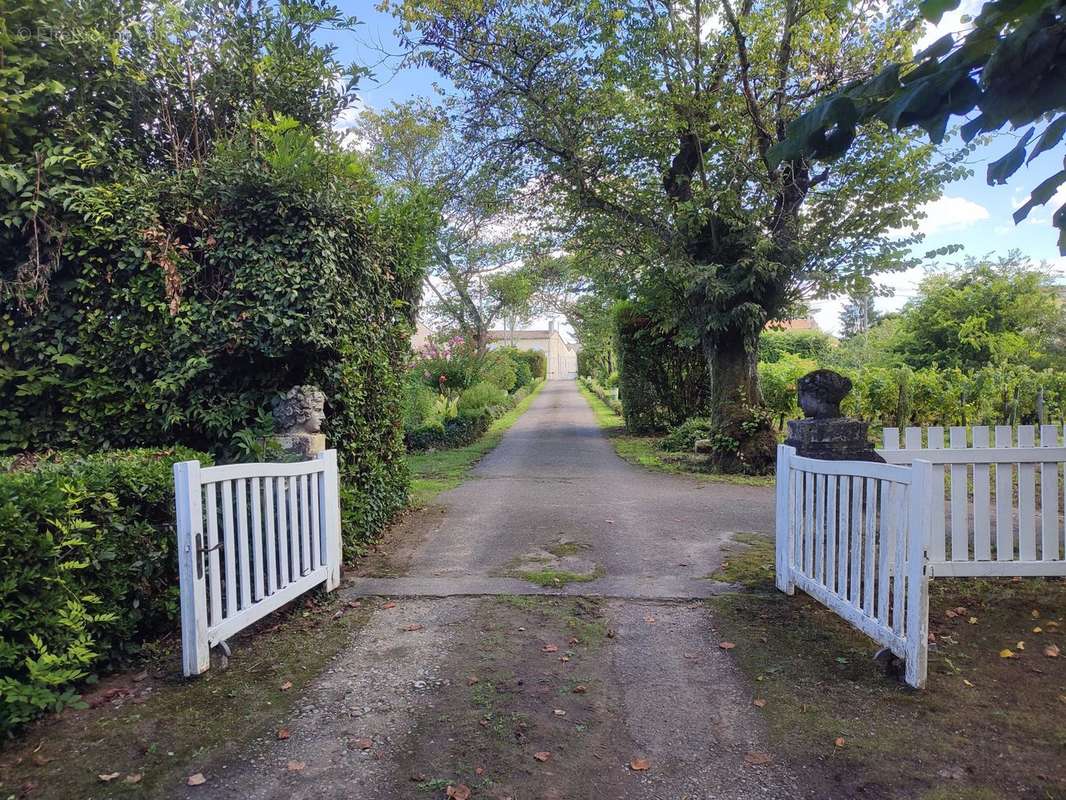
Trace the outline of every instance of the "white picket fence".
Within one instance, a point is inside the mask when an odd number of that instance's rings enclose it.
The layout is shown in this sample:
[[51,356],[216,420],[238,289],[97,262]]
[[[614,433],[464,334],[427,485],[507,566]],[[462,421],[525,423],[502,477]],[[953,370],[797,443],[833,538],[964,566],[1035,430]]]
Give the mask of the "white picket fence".
[[917,459],[909,467],[850,461],[828,461],[797,457],[794,448],[781,444],[778,449],[776,509],[776,578],[778,588],[791,595],[797,586],[906,662],[906,681],[917,688],[925,684],[928,626],[928,580],[925,561],[926,533],[932,499],[931,464]]
[[322,582],[329,591],[339,586],[342,559],[337,451],[328,449],[315,460],[293,463],[247,463],[202,468],[197,460],[174,464],[181,607],[183,666],[185,675],[197,675],[209,668],[211,648]]
[[1062,473],[1066,462],[1066,442],[1062,425],[1009,427],[950,427],[946,445],[943,427],[905,428],[901,450],[898,428],[884,429],[884,448],[878,452],[891,464],[908,464],[917,458],[931,462],[935,497],[930,524],[928,558],[933,576],[1066,576],[1066,527],[1062,515],[1066,505],[1066,482]]

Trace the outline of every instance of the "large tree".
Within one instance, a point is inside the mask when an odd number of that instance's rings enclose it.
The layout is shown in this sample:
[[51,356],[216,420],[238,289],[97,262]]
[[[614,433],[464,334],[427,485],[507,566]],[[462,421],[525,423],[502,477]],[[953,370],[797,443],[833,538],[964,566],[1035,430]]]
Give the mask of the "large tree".
[[844,4],[829,0],[552,0],[406,0],[401,7],[411,50],[452,80],[465,103],[465,137],[471,146],[495,153],[500,171],[523,176],[527,191],[541,194],[574,252],[594,253],[617,294],[642,298],[658,312],[661,329],[702,350],[712,374],[712,413],[721,426],[761,401],[756,368],[757,340],[767,322],[783,318],[805,294],[872,272],[904,266],[914,238],[888,234],[914,220],[921,203],[936,196],[953,167],[933,164],[931,150],[885,136],[867,139],[829,169],[816,169],[803,157],[774,165],[768,152],[815,97],[877,71],[889,60],[906,56],[916,35],[902,27],[906,14],[871,0]]

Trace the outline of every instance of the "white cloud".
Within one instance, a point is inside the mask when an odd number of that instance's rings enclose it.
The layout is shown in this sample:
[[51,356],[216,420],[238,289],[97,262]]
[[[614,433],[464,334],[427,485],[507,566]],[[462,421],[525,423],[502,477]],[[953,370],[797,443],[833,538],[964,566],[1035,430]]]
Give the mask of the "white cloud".
[[963,229],[990,217],[988,210],[983,206],[965,198],[946,196],[925,204],[922,209],[927,216],[918,223],[917,230],[927,235],[943,231]]

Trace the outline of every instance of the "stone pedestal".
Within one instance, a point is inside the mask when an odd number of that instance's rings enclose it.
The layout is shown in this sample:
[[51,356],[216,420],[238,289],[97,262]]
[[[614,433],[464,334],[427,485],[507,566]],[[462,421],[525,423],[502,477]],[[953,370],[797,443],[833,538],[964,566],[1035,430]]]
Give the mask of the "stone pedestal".
[[858,460],[884,463],[884,459],[878,455],[868,438],[868,424],[860,420],[842,417],[834,418],[809,418],[788,421],[789,436],[785,444],[794,447],[798,456],[830,460]]
[[303,459],[313,459],[326,449],[325,435],[321,433],[289,433],[287,434],[279,434],[274,437],[280,447],[286,452],[297,456]]

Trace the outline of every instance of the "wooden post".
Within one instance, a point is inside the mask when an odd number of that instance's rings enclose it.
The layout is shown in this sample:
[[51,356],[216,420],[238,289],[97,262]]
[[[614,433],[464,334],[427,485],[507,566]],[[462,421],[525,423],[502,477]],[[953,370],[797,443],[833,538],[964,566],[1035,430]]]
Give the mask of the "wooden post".
[[174,463],[176,523],[178,549],[183,671],[186,676],[198,675],[207,670],[210,664],[208,636],[207,601],[203,559],[203,518],[201,500],[200,465],[198,460]]
[[778,589],[790,595],[794,594],[795,585],[792,578],[791,565],[791,555],[793,551],[793,522],[790,518],[791,457],[795,451],[791,446],[778,445],[777,456],[776,477],[776,585]]
[[328,568],[328,573],[325,584],[326,591],[331,591],[339,586],[343,553],[342,544],[338,465],[336,449],[330,449],[319,454],[318,459],[325,462],[319,506],[322,517],[322,548],[323,558]]
[[906,655],[905,678],[907,683],[916,688],[924,688],[927,675],[928,633],[928,577],[926,551],[932,516],[934,493],[932,465],[929,461],[917,460],[911,464],[911,481],[909,489],[907,561],[906,567],[907,592],[906,605]]

